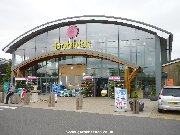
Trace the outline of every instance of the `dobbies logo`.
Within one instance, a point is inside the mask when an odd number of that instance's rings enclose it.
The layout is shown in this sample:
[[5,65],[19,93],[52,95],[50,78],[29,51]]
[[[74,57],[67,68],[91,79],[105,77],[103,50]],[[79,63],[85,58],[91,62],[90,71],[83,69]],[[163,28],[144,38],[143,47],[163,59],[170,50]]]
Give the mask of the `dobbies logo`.
[[75,38],[75,36],[76,38],[79,33],[79,28],[77,28],[77,26],[72,25],[68,27],[66,35],[71,39]]

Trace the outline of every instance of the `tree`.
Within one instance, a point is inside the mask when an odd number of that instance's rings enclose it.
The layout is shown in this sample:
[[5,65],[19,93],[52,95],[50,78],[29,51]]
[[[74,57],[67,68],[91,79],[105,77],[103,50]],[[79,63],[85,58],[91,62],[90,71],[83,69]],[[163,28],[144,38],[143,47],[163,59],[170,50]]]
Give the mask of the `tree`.
[[12,60],[9,60],[8,63],[7,63],[5,68],[6,72],[4,78],[3,76],[3,81],[6,82],[10,82],[11,80],[11,70]]

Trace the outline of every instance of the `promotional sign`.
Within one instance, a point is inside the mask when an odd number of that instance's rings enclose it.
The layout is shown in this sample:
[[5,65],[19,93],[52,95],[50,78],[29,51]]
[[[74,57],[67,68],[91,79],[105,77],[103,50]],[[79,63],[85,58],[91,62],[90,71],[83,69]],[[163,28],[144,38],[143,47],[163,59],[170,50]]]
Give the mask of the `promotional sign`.
[[16,79],[15,77],[15,81],[22,80],[26,80],[26,78],[22,77],[17,77]]
[[83,80],[87,80],[90,79],[88,80],[93,79],[93,76],[83,76]]
[[127,107],[127,90],[125,89],[123,89],[115,87],[115,111],[126,111]]
[[29,76],[28,75],[27,80],[36,80],[39,79],[35,76]]
[[10,82],[4,82],[4,91],[7,92],[9,91],[10,87]]
[[110,75],[109,80],[115,80],[113,81],[120,80],[120,76],[111,76]]

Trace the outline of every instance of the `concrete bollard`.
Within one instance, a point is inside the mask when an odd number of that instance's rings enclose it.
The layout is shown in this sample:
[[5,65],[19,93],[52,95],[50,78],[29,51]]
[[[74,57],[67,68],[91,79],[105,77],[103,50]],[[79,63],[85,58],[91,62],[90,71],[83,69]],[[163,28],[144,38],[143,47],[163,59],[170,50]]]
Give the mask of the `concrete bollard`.
[[76,110],[81,110],[83,105],[83,96],[81,95],[76,94]]
[[79,97],[80,96],[76,95],[76,110],[79,110]]
[[37,102],[38,100],[38,93],[36,93],[32,92],[31,98],[31,102]]
[[24,105],[29,105],[30,103],[30,93],[25,93],[24,98]]
[[21,103],[20,102],[20,95],[18,93],[14,93],[10,98],[10,103],[15,104]]
[[55,107],[55,95],[54,94],[50,94],[49,97],[48,103],[48,107]]
[[83,96],[81,94],[79,97],[79,109],[81,110],[83,106]]
[[136,102],[136,114],[139,114],[139,99],[137,99]]
[[136,98],[134,98],[133,101],[133,113],[138,114],[139,114],[139,100]]
[[4,97],[4,92],[0,92],[0,103],[3,103],[4,102],[4,98],[3,95]]
[[7,94],[5,91],[3,95],[4,100],[4,104],[6,102],[6,98]]

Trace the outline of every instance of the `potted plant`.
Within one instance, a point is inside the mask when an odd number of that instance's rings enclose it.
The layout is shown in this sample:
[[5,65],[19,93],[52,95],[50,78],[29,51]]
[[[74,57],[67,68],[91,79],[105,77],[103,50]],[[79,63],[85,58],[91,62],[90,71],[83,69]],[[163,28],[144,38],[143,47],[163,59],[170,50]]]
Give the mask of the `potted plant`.
[[156,94],[156,89],[154,87],[151,92],[150,99],[152,101],[157,101],[158,100],[158,96]]

